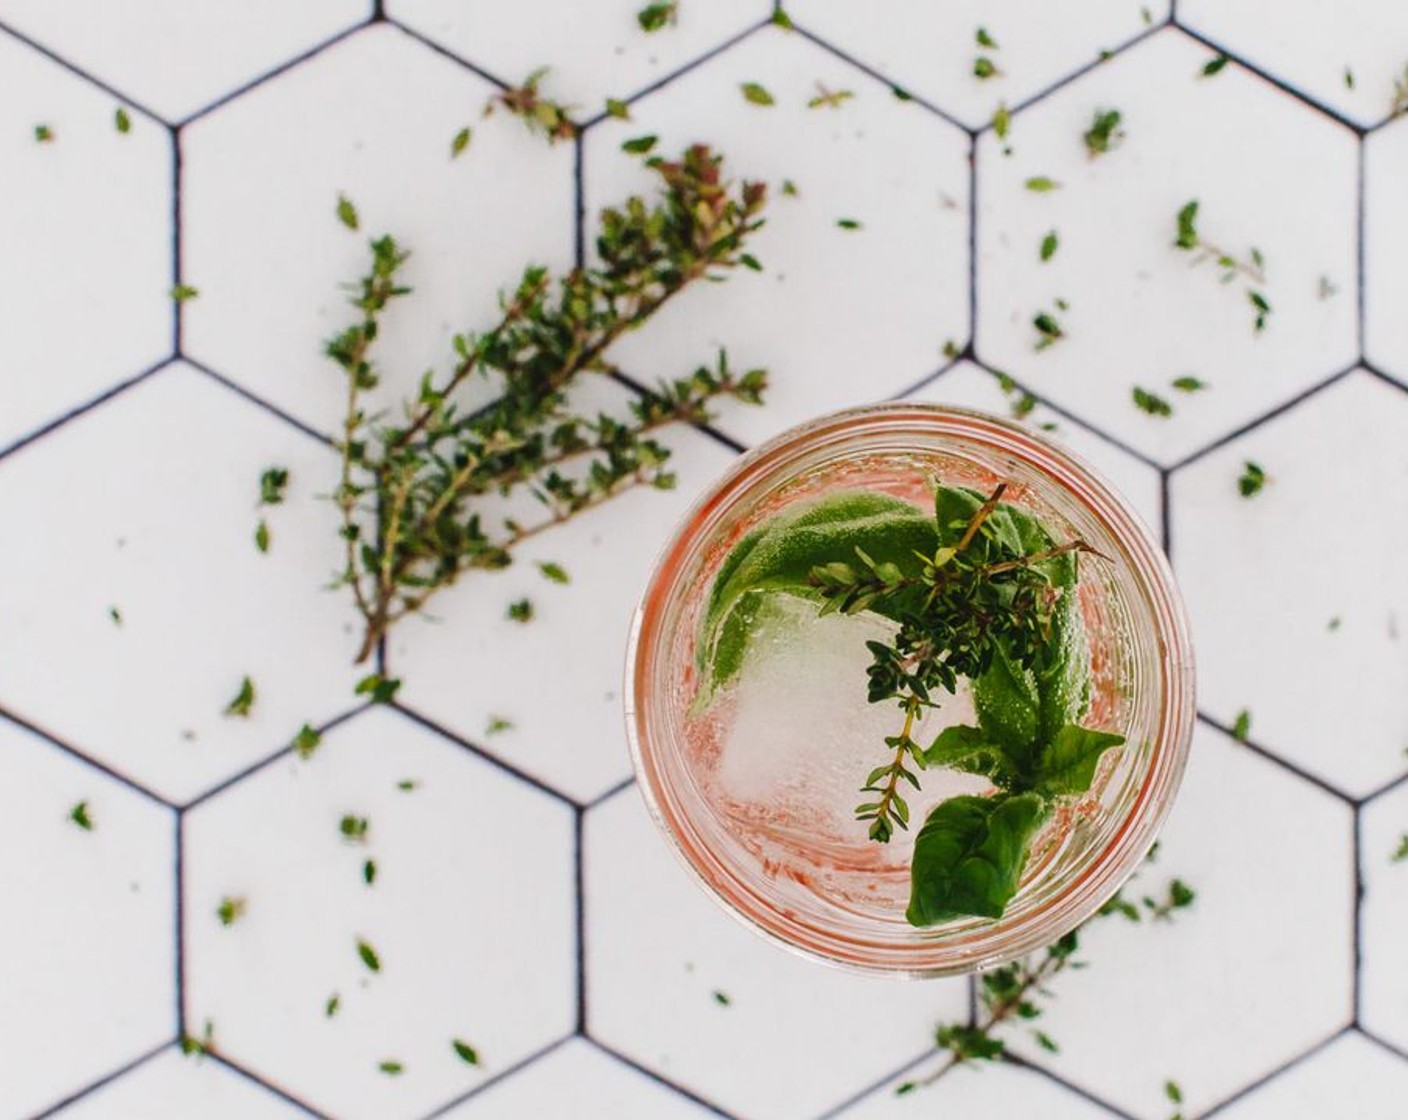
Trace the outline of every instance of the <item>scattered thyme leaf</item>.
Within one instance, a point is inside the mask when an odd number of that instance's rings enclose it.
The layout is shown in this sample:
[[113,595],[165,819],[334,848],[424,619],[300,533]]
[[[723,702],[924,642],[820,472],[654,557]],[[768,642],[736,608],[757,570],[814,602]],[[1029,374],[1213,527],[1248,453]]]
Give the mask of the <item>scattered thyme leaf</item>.
[[563,585],[570,583],[570,577],[567,571],[560,565],[554,562],[539,562],[537,566],[542,576],[551,582]]
[[1264,469],[1256,463],[1251,461],[1245,461],[1243,471],[1237,482],[1237,490],[1243,498],[1251,498],[1258,494],[1264,487],[1266,480],[1266,475]]
[[52,128],[46,124],[39,124],[34,126],[33,134],[36,142],[41,143],[49,143],[53,142],[55,138],[55,134]]
[[1034,346],[1035,350],[1040,351],[1048,348],[1064,337],[1065,333],[1056,318],[1050,312],[1040,312],[1034,316],[1032,322],[1038,336]]
[[646,154],[656,146],[659,138],[655,135],[646,135],[624,141],[621,146],[622,150],[630,154]]
[[962,353],[962,349],[954,339],[950,338],[945,340],[941,352],[944,357],[950,361],[955,360],[960,357]]
[[1391,858],[1393,862],[1402,862],[1408,859],[1408,833],[1404,833],[1401,837],[1397,848]]
[[356,948],[357,954],[364,966],[373,973],[379,973],[382,967],[380,959],[374,948],[367,942],[359,938],[356,942]]
[[1270,304],[1261,292],[1254,290],[1249,290],[1247,294],[1249,301],[1255,310],[1254,329],[1258,333],[1265,329],[1267,318],[1271,313],[1272,309]]
[[491,715],[486,726],[486,735],[492,736],[511,729],[515,726],[511,721],[501,716],[495,715]]
[[387,678],[378,673],[367,674],[354,688],[355,695],[368,695],[372,703],[377,704],[392,703],[402,683],[399,679]]
[[532,602],[526,598],[522,598],[511,603],[507,610],[507,617],[514,622],[525,623],[531,621],[534,616],[534,610]]
[[980,46],[991,49],[1001,49],[998,43],[984,27],[979,26],[975,32],[975,42]]
[[775,99],[767,89],[758,82],[742,82],[739,87],[745,100],[752,104],[763,106],[771,106],[775,105]]
[[79,828],[84,831],[93,831],[94,823],[91,815],[88,800],[82,800],[75,804],[71,809],[68,815],[70,820]]
[[1096,110],[1091,125],[1082,136],[1090,158],[1094,158],[1107,153],[1121,144],[1125,134],[1119,128],[1122,118],[1121,112],[1117,109]]
[[293,749],[299,758],[306,761],[311,758],[321,744],[321,734],[309,724],[305,722],[294,737],[292,743]]
[[1176,1104],[1181,1104],[1183,1100],[1183,1095],[1180,1087],[1177,1082],[1170,1079],[1165,1081],[1164,1088],[1164,1093],[1168,1100]]
[[404,1071],[404,1066],[402,1062],[392,1059],[388,1059],[379,1063],[378,1069],[384,1074],[391,1076],[400,1076]]
[[205,1019],[202,1034],[199,1038],[188,1033],[183,1033],[179,1043],[182,1054],[188,1057],[202,1057],[213,1052],[215,1044],[213,1022],[209,1019]]
[[1047,176],[1035,176],[1027,179],[1024,185],[1027,190],[1037,193],[1046,193],[1061,188],[1061,183]]
[[271,538],[269,529],[265,520],[261,519],[257,524],[254,536],[254,542],[258,551],[262,553],[268,553]]
[[856,231],[862,229],[862,223],[858,220],[846,218],[836,220],[836,225],[843,230],[852,231]]
[[351,814],[344,814],[339,820],[339,832],[343,838],[354,843],[366,843],[369,831],[369,820],[365,817],[361,817]]
[[122,626],[124,621],[123,616],[118,607],[113,606],[108,609],[109,616],[113,624],[118,627]]
[[892,84],[890,88],[892,95],[898,100],[904,102],[912,101],[914,99],[912,94],[904,88],[898,85]]
[[575,138],[578,131],[576,124],[570,119],[571,108],[544,96],[540,89],[541,82],[549,72],[549,67],[541,67],[528,75],[522,84],[493,95],[486,106],[484,116],[491,115],[497,106],[501,106],[511,114],[519,117],[530,132],[541,135],[551,144]]
[[1327,630],[1333,633],[1340,629],[1342,621],[1338,615],[1330,619],[1327,625]]
[[343,225],[350,230],[355,231],[359,230],[359,217],[355,206],[352,201],[342,194],[339,193],[336,206],[336,216]]
[[216,916],[221,925],[229,928],[243,916],[247,908],[247,901],[242,897],[225,896],[220,902],[216,910]]
[[731,1005],[731,999],[728,994],[721,990],[716,990],[712,993],[714,1001],[719,1005],[726,1007]]
[[1354,90],[1356,87],[1356,82],[1354,74],[1351,68],[1346,66],[1343,71],[1343,78],[1345,86],[1348,90]]
[[119,106],[115,109],[114,116],[114,127],[119,134],[128,134],[131,129],[131,120],[129,115],[124,107]]
[[1171,382],[1172,387],[1178,391],[1190,394],[1204,390],[1209,387],[1202,380],[1192,376],[1181,376]]
[[788,197],[797,197],[799,193],[797,188],[795,182],[790,179],[784,179],[779,189],[781,194]]
[[170,289],[169,293],[172,300],[180,304],[199,297],[199,289],[192,286],[184,284],[176,284]]
[[1216,75],[1223,70],[1230,60],[1228,56],[1224,54],[1219,54],[1204,64],[1201,70],[1201,77],[1211,77]]
[[276,505],[284,503],[289,477],[289,471],[285,468],[276,466],[268,468],[261,473],[259,488],[259,504],[264,505]]
[[823,107],[838,109],[848,100],[854,98],[854,92],[848,89],[830,90],[818,80],[815,84],[817,89],[817,95],[808,100],[807,105],[808,109],[815,109]]
[[325,1017],[329,1019],[335,1017],[340,1009],[341,1002],[339,993],[333,993],[327,1000],[325,1004],[324,1011]]
[[1029,392],[1024,392],[1010,405],[1010,412],[1013,418],[1020,420],[1027,418],[1034,410],[1038,403],[1037,398]]
[[377,866],[374,860],[368,859],[364,861],[362,868],[362,877],[365,884],[369,886],[374,885],[377,875]]
[[418,788],[418,783],[413,779],[403,779],[397,782],[397,789],[403,792],[411,792]]
[[1059,246],[1059,237],[1057,231],[1053,229],[1044,236],[1040,244],[1039,253],[1039,259],[1043,262],[1049,261],[1056,253]]
[[1236,715],[1232,730],[1232,737],[1238,741],[1246,741],[1251,728],[1252,718],[1249,710],[1243,709]]
[[985,56],[977,56],[974,60],[972,72],[974,76],[980,80],[986,80],[1000,76],[1002,72],[991,59]]
[[1006,139],[1010,131],[1011,119],[1010,111],[1005,102],[999,104],[993,115],[992,124],[996,136],[1000,139]]
[[647,33],[652,33],[677,23],[678,0],[665,0],[665,2],[654,2],[641,9],[636,16],[640,28]]
[[475,1048],[461,1039],[455,1038],[451,1043],[453,1051],[462,1061],[471,1066],[479,1066],[480,1058]]
[[223,712],[226,717],[249,718],[255,702],[256,696],[254,684],[249,676],[244,676],[235,697],[228,703]]
[[469,149],[473,133],[471,127],[465,126],[460,129],[452,139],[450,147],[451,158],[456,159]]
[[1196,226],[1197,213],[1199,208],[1199,203],[1196,199],[1188,202],[1179,210],[1176,219],[1176,238],[1174,243],[1177,248],[1185,250],[1195,249],[1200,244]]
[[1156,394],[1137,386],[1132,389],[1132,398],[1135,405],[1143,411],[1152,416],[1167,417],[1173,415],[1173,409],[1169,402]]
[[605,110],[608,116],[615,119],[626,120],[631,120],[629,107],[625,101],[612,98],[607,98],[605,104]]

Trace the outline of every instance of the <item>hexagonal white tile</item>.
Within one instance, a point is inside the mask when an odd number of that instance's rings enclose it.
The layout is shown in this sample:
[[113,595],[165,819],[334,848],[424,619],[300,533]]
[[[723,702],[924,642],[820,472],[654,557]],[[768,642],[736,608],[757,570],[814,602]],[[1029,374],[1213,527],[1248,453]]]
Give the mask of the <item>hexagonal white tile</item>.
[[[1158,470],[1115,445],[1078,421],[1069,419],[1039,403],[1024,417],[1024,422],[1041,430],[1082,457],[1108,478],[1145,521],[1153,536],[1157,539],[1162,513],[1161,481]],[[965,360],[911,395],[912,399],[976,409],[996,415],[1008,415],[1023,396],[1017,389],[1006,393],[997,378],[980,367]]]
[[[967,141],[962,133],[921,108],[897,101],[887,88],[795,34],[770,27],[632,106],[633,121],[607,120],[585,136],[588,213],[644,182],[637,160],[619,152],[622,140],[644,134],[659,134],[661,151],[672,152],[703,138],[726,156],[729,177],[770,182],[767,225],[752,241],[763,271],[685,292],[640,330],[619,342],[612,357],[627,371],[648,379],[681,373],[722,345],[740,366],[768,365],[774,377],[765,410],[730,409],[719,427],[747,443],[820,413],[897,392],[940,367],[945,339],[964,340],[967,332]],[[856,93],[838,108],[806,108],[817,82]],[[739,89],[746,81],[762,84],[777,102],[769,107],[748,102]],[[779,188],[791,179],[799,193],[786,197]],[[839,228],[839,221],[861,222],[859,229]]]
[[[1408,692],[1402,687],[1408,655],[1408,596],[1398,558],[1408,551],[1408,506],[1392,498],[1408,481],[1408,395],[1358,371],[1286,413],[1171,476],[1173,564],[1189,606],[1199,661],[1200,705],[1229,726],[1242,708],[1251,711],[1251,738],[1354,796],[1366,794],[1406,769],[1401,751],[1408,740]],[[1251,500],[1238,495],[1238,478],[1248,460],[1262,467],[1270,479]]]
[[710,0],[709,4],[680,4],[675,23],[653,33],[644,32],[635,17],[645,0],[611,0],[607,3],[565,5],[545,0],[504,5],[485,0],[389,0],[388,16],[454,51],[508,83],[516,83],[541,66],[551,67],[544,88],[550,95],[572,107],[579,120],[599,114],[607,97],[623,98],[694,60],[772,15],[769,0]]
[[1217,1115],[1224,1120],[1283,1120],[1287,1117],[1346,1116],[1361,1120],[1397,1120],[1402,1116],[1404,1099],[1408,1099],[1408,1063],[1358,1034],[1348,1033],[1276,1078],[1262,1088]]
[[[0,721],[0,849],[9,855],[0,865],[0,888],[13,919],[0,924],[0,1037],[5,1040],[3,1115],[29,1116],[118,1068],[174,1035],[176,1020],[174,983],[174,820],[171,812],[7,721]],[[69,816],[83,802],[91,828],[85,832]]]
[[[564,268],[572,261],[572,152],[569,145],[549,147],[504,113],[481,123],[480,114],[495,87],[392,26],[367,29],[195,124],[184,137],[185,274],[201,295],[185,305],[185,352],[322,431],[340,425],[346,397],[342,372],[322,355],[324,340],[353,321],[342,285],[366,273],[368,238],[389,232],[413,254],[403,273],[414,294],[389,309],[375,356],[384,378],[383,404],[412,392],[425,370],[449,366],[454,332],[488,327],[496,318],[498,291],[514,285],[529,262]],[[361,233],[349,232],[334,215],[340,193],[357,208]],[[451,141],[464,125],[475,129],[469,150],[452,160]]]
[[[1014,154],[989,130],[978,148],[979,357],[1163,463],[1173,462],[1355,360],[1356,143],[1353,133],[1232,64],[1210,79],[1200,74],[1211,53],[1173,29],[1158,34],[1013,119],[1009,141]],[[1199,235],[1242,258],[1258,246],[1266,259],[1264,293],[1273,309],[1263,333],[1253,331],[1254,312],[1242,281],[1221,285],[1214,260],[1192,268],[1196,254],[1175,249],[1176,215],[1189,200],[1199,201]],[[1091,159],[1081,138],[1099,110],[1119,109],[1126,138],[1103,156]],[[1176,410],[1169,419],[1144,414],[1130,399],[1136,385],[1167,398]],[[1066,336],[1041,351],[1033,319],[1039,312],[1053,313]],[[1171,380],[1191,374],[1211,386],[1191,396],[1172,391]],[[1060,247],[1046,264],[1039,260],[1039,245],[1053,231]],[[1040,176],[1054,179],[1061,188],[1034,192],[1025,184]],[[1322,275],[1340,287],[1338,294],[1321,299],[1317,286]],[[1255,174],[1219,173],[1231,167],[1256,168]]]
[[1157,886],[1169,875],[1181,876],[1197,893],[1196,905],[1173,924],[1132,926],[1117,916],[1090,925],[1081,938],[1090,969],[1058,981],[1044,1027],[1062,1048],[1054,1057],[1021,1040],[1016,1050],[1137,1116],[1160,1120],[1169,1112],[1161,1088],[1170,1077],[1182,1085],[1189,1113],[1198,1113],[1346,1025],[1352,1012],[1353,943],[1351,913],[1353,902],[1352,813],[1329,795],[1200,724],[1179,798],[1163,831],[1158,863],[1144,871],[1142,882]]
[[[799,24],[975,129],[988,122],[1000,102],[1013,106],[1097,59],[1102,50],[1113,48],[1168,17],[1169,3],[1159,0],[1142,6],[1125,0],[1043,3],[1032,0],[1012,0],[997,6],[977,0],[964,0],[937,6],[914,0],[888,4],[881,19],[864,6],[830,3],[826,0],[790,0],[786,9]],[[986,79],[975,76],[975,62],[981,56],[990,59],[998,71]],[[983,48],[975,38],[981,26],[999,46]]]
[[[353,613],[341,597],[322,590],[338,563],[337,513],[314,496],[332,489],[338,465],[331,451],[179,362],[0,464],[0,504],[10,525],[44,526],[26,547],[0,554],[0,615],[7,640],[0,644],[0,702],[171,800],[184,801],[286,743],[305,719],[318,723],[353,705]],[[260,472],[275,464],[289,468],[288,505],[258,510]],[[257,696],[247,719],[222,715],[248,675]],[[252,538],[261,515],[273,530],[269,554],[259,554]]]
[[297,1120],[308,1114],[215,1061],[199,1056],[185,1056],[173,1048],[54,1114],[55,1120],[184,1120],[198,1115],[203,1120]]
[[935,1117],[994,1118],[1022,1115],[1040,1116],[1043,1120],[1109,1120],[1117,1115],[1034,1071],[1013,1065],[956,1069],[930,1087],[897,1097],[893,1090],[908,1079],[924,1076],[939,1064],[937,1056],[931,1063],[921,1064],[837,1115],[834,1120],[931,1120]]
[[0,19],[172,120],[187,116],[224,94],[370,15],[367,0],[306,0],[293,6],[276,0],[250,0],[234,8],[207,0],[174,5],[161,0],[132,0],[117,7],[99,0],[82,0],[59,7],[40,0],[0,0]]
[[1178,20],[1320,102],[1367,127],[1387,116],[1394,99],[1394,80],[1403,80],[1408,63],[1408,11],[1399,5],[1365,0],[1349,0],[1330,6],[1313,2],[1276,0],[1184,0],[1179,4]]
[[[923,1050],[937,1021],[967,1014],[967,984],[961,979],[898,984],[887,978],[859,977],[796,958],[744,928],[703,893],[671,856],[635,789],[625,790],[587,812],[584,836],[588,1031],[598,1039],[730,1111],[777,1120],[814,1115]],[[740,1039],[757,1039],[759,1044],[740,1047]]]
[[1402,294],[1408,287],[1408,213],[1401,204],[1401,187],[1408,174],[1408,119],[1402,119],[1369,136],[1365,141],[1365,267],[1364,290],[1365,312],[1365,349],[1368,360],[1403,383],[1408,385],[1408,318],[1400,314]]
[[577,1120],[582,1117],[599,1117],[614,1120],[695,1120],[716,1114],[656,1082],[583,1039],[574,1039],[444,1115],[446,1120]]
[[[0,385],[0,448],[157,362],[171,352],[171,146],[168,132],[149,118],[129,110],[130,132],[119,134],[114,122],[118,101],[0,31],[0,72],[5,74],[7,94],[0,102],[0,165],[6,168],[5,205],[0,210],[0,239],[6,248],[0,268],[0,288],[5,292],[4,370]],[[82,330],[56,331],[56,323],[73,313],[82,314]],[[50,128],[53,140],[39,143],[34,132],[39,125]]]
[[[672,492],[638,490],[627,493],[518,548],[516,564],[502,572],[473,577],[429,603],[429,619],[408,619],[389,637],[388,670],[404,681],[400,699],[413,709],[583,803],[631,775],[621,696],[627,640],[634,612],[660,550],[694,498],[731,462],[734,453],[708,437],[683,427],[665,434],[680,482]],[[537,562],[561,562],[573,585],[556,587],[538,572]],[[535,617],[527,625],[508,619],[507,604],[525,597],[534,605]],[[628,396],[604,384],[591,387],[591,399],[606,408]],[[486,730],[495,716],[510,721],[513,727],[491,735]],[[553,666],[549,684],[542,669]]]
[[1408,862],[1393,859],[1408,837],[1408,784],[1402,784],[1367,804],[1361,811],[1361,870],[1365,889],[1361,919],[1362,936],[1361,1017],[1364,1026],[1401,1049],[1408,1049],[1408,964],[1402,951],[1403,914],[1408,911]]
[[[571,810],[392,711],[373,710],[328,734],[310,762],[282,759],[188,813],[185,828],[188,1023],[212,1022],[217,1049],[320,1108],[348,1120],[418,1116],[572,1029],[574,1018],[574,828]],[[225,898],[244,900],[244,913],[226,927],[216,913]],[[339,823],[346,814],[368,822],[364,840],[346,839]],[[451,1048],[458,1037],[477,1049],[482,1065],[471,1069]],[[379,972],[359,960],[359,940],[372,948]],[[364,882],[365,860],[375,862],[374,883]],[[403,1065],[399,1076],[381,1071],[384,1061]],[[325,1004],[336,994],[339,1007],[329,1018]]]

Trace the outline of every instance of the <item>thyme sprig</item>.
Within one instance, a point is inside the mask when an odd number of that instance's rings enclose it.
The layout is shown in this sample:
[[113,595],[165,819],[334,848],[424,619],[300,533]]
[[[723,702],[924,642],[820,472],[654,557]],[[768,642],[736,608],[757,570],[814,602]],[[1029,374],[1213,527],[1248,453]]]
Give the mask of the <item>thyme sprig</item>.
[[[610,346],[695,282],[722,279],[737,266],[751,267],[745,239],[761,226],[767,186],[753,181],[734,186],[724,178],[722,157],[697,144],[673,162],[653,155],[644,161],[659,177],[662,196],[653,204],[638,196],[603,211],[596,243],[598,263],[555,278],[543,267],[529,266],[513,291],[501,297],[499,322],[483,334],[458,334],[453,341],[456,362],[448,376],[426,375],[398,418],[369,414],[364,396],[381,380],[371,354],[389,303],[409,293],[399,277],[408,253],[389,235],[371,242],[371,269],[353,288],[351,302],[360,318],[328,342],[326,352],[346,373],[346,406],[340,438],[341,473],[334,499],[341,513],[344,557],[337,584],[347,587],[365,624],[357,661],[367,660],[386,631],[469,571],[503,569],[523,542],[638,485],[670,488],[669,451],[652,436],[669,424],[706,422],[711,402],[725,396],[756,404],[766,384],[764,370],[736,373],[722,350],[710,364],[642,394],[620,415],[582,413],[569,404],[568,392],[583,373],[614,374],[606,355]],[[545,512],[534,520],[494,519],[485,508],[490,501],[527,495]],[[500,392],[493,403],[476,411],[463,410],[458,396],[470,381],[486,381]]]
[[[550,68],[540,67],[529,74],[521,85],[510,88],[492,96],[486,105],[483,115],[488,118],[500,106],[510,113],[521,118],[530,132],[543,135],[550,144],[574,139],[578,132],[578,126],[570,117],[573,107],[565,105],[543,95],[540,87]],[[458,154],[469,141],[468,130],[463,130],[464,144],[460,145],[458,136],[452,144],[452,156]]]
[[1239,258],[1203,237],[1197,227],[1199,204],[1198,200],[1191,200],[1179,210],[1176,219],[1176,233],[1174,245],[1177,249],[1194,253],[1192,264],[1197,265],[1213,259],[1222,271],[1221,280],[1225,285],[1240,277],[1245,281],[1247,298],[1254,311],[1254,331],[1261,334],[1273,309],[1260,288],[1266,284],[1264,256],[1258,248],[1252,246],[1246,259]]

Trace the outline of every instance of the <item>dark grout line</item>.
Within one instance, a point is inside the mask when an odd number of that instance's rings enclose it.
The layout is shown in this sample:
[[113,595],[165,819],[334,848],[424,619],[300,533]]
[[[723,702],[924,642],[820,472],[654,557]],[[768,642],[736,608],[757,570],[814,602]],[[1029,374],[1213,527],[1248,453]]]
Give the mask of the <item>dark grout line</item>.
[[509,1077],[544,1059],[577,1037],[575,1034],[567,1034],[536,1050],[514,1063],[486,1078],[469,1090],[457,1096],[424,1116],[420,1120],[436,1120],[457,1107]]
[[179,129],[203,119],[217,110],[259,87],[319,56],[332,47],[351,37],[368,26],[370,21],[364,20],[349,26],[239,86],[173,123]]
[[129,790],[163,807],[174,811],[180,809],[177,804],[118,771],[108,764],[57,737],[52,733],[7,708],[0,706],[0,721],[7,721],[31,733],[53,747],[97,770]]
[[917,393],[930,387],[953,369],[966,358],[971,359],[971,345],[951,359],[945,359],[944,364],[934,371],[926,374],[914,382],[902,388],[887,399],[898,401],[907,400]]
[[588,1015],[586,969],[586,924],[584,874],[584,810],[579,807],[574,814],[574,890],[575,896],[574,915],[576,965],[576,992],[577,1012],[575,1030],[576,1034],[586,1034]]
[[1096,1094],[1092,1091],[1043,1065],[1030,1061],[1010,1052],[1006,1052],[1001,1061],[1015,1067],[1025,1069],[1042,1077],[1086,1101],[1099,1107],[1112,1116],[1124,1120],[1137,1120],[1137,1118],[1107,1099]]
[[580,807],[585,812],[590,811],[611,800],[637,784],[637,779],[633,776],[622,780],[598,795]]
[[184,814],[178,811],[175,818],[174,833],[174,925],[175,973],[174,984],[177,1039],[188,1037],[189,1032],[186,993],[187,985],[185,915],[185,899],[186,891],[184,846]]
[[156,123],[169,126],[170,122],[151,107],[78,66],[35,39],[4,22],[0,22],[0,33],[6,34],[28,47],[75,76],[122,102],[125,108],[134,110]]
[[[1091,72],[1109,63],[1149,38],[1174,25],[1170,19],[1143,29],[1114,47],[1058,79],[1038,92],[1011,106],[1009,112],[1013,116],[1037,104]],[[977,131],[981,134],[992,127],[990,121]]]
[[[260,771],[273,765],[295,751],[291,742],[285,742],[276,749],[178,807],[183,814],[200,806]],[[338,714],[315,728],[322,735],[347,722],[372,706],[370,703],[363,703]]]
[[1362,806],[1356,806],[1352,826],[1352,841],[1351,854],[1354,882],[1354,897],[1352,905],[1352,940],[1353,962],[1351,981],[1352,987],[1352,1022],[1357,1025],[1361,1021],[1362,1011],[1363,912],[1366,892],[1363,866],[1364,858],[1362,819]]
[[1267,1084],[1277,1078],[1290,1071],[1348,1033],[1355,1029],[1352,1024],[1347,1024],[1271,1070],[1263,1074],[1213,1105],[1199,1116],[1199,1120],[1208,1120]]
[[[668,86],[725,51],[742,42],[771,24],[772,20],[770,16],[753,24],[694,58],[681,67],[657,79],[620,100],[628,106]],[[579,126],[579,135],[610,117],[608,112],[603,110],[585,119]]]
[[1238,739],[1229,727],[1200,710],[1196,715],[1199,721],[1222,732],[1236,745],[1246,749],[1299,778],[1315,786],[1351,808],[1355,806],[1356,800],[1352,795],[1336,787],[1326,780],[1249,739]]
[[1367,271],[1366,267],[1367,181],[1366,139],[1362,135],[1357,139],[1356,187],[1356,346],[1362,362],[1366,349],[1366,299]]
[[399,713],[425,729],[434,733],[486,762],[503,773],[528,785],[576,811],[583,807],[570,796],[556,789],[534,775],[516,767],[468,740],[429,717],[399,701],[382,706]]
[[1388,1053],[1402,1059],[1408,1061],[1408,1051],[1400,1047],[1361,1025],[1356,1025],[1352,1030],[1367,1041]]
[[978,334],[978,255],[979,171],[978,164],[979,140],[976,134],[970,137],[968,179],[968,219],[969,223],[967,244],[968,256],[968,348],[975,353]]
[[1304,91],[1283,79],[1277,77],[1239,53],[1228,48],[1200,32],[1181,23],[1174,23],[1175,28],[1186,37],[1209,49],[1225,56],[1244,70],[1323,116],[1341,125],[1359,137],[1364,135],[1367,129],[1333,108],[1317,100]]
[[184,337],[185,303],[175,298],[175,288],[183,283],[184,269],[184,238],[183,203],[184,181],[183,156],[180,127],[172,127],[170,133],[172,155],[171,174],[171,287],[170,300],[172,320],[172,354],[182,356]]
[[30,1115],[27,1120],[46,1120],[79,1101],[85,1098],[154,1059],[173,1045],[170,1041],[163,1041],[161,1044],[44,1109],[40,1112]]
[[170,366],[174,359],[170,354],[135,375],[114,385],[38,428],[20,437],[12,443],[0,449],[0,462],[52,433],[76,419],[88,413]]
[[579,130],[573,137],[573,223],[572,230],[574,267],[580,270],[584,268],[586,263],[586,200],[584,180],[585,148],[583,133]]
[[814,1120],[834,1120],[848,1110],[862,1101],[878,1092],[892,1082],[937,1055],[936,1049],[931,1046],[915,1057],[910,1059],[856,1091],[814,1118]]
[[1357,361],[1298,392],[1270,409],[1265,411],[1172,464],[1166,468],[1171,473],[1181,470],[1217,451],[1282,415],[1352,374],[1361,367]]
[[196,359],[184,354],[180,360],[218,384],[325,446],[336,449],[336,441],[326,433],[321,432],[259,396],[225,375]]
[[1161,546],[1171,566],[1173,562],[1172,539],[1172,517],[1171,472],[1166,469],[1160,469],[1160,524]]
[[1401,787],[1408,782],[1408,770],[1397,777],[1378,787],[1360,799],[1360,804],[1366,804]]
[[598,1050],[649,1079],[683,1097],[716,1116],[729,1120],[741,1120],[720,1106],[669,1078],[643,1065],[621,1052],[587,1034],[583,1034],[584,1040]]
[[207,1056],[225,1068],[249,1082],[260,1087],[316,1120],[335,1120],[331,1116],[319,1110],[280,1086],[263,1078],[246,1067],[217,1050],[210,1050]]
[[408,37],[502,91],[507,91],[513,88],[509,82],[484,69],[475,63],[426,35],[392,17],[384,17],[384,21]]

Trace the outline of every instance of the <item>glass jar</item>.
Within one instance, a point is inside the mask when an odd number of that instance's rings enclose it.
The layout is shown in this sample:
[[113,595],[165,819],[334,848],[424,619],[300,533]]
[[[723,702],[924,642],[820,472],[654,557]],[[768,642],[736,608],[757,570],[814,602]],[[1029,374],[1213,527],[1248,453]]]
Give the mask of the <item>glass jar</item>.
[[[948,975],[997,965],[1048,944],[1090,917],[1134,871],[1151,847],[1181,779],[1194,722],[1193,657],[1184,609],[1164,556],[1136,514],[1102,477],[1063,447],[1012,422],[965,410],[914,403],[893,403],[845,411],[795,428],[744,454],[693,508],[660,559],[636,615],[629,644],[625,693],[628,733],[639,784],[652,814],[682,861],[726,909],[776,942],[809,957],[864,970],[916,977]],[[1104,556],[1080,558],[1078,593],[1091,648],[1092,702],[1084,724],[1123,734],[1125,746],[1106,752],[1092,789],[1076,803],[1059,807],[1034,843],[1018,891],[999,920],[969,918],[917,929],[904,920],[910,832],[883,846],[867,840],[864,823],[846,821],[847,834],[807,825],[825,805],[794,812],[763,801],[744,809],[720,777],[720,732],[690,710],[699,688],[695,654],[701,613],[719,566],[741,536],[789,507],[839,489],[882,490],[930,508],[934,481],[988,491],[1006,481],[1004,501],[1033,512],[1058,541],[1080,538]],[[854,743],[854,782],[845,796],[856,802],[868,770],[889,760],[883,743],[867,737]],[[820,695],[800,675],[772,706],[780,726],[808,715],[800,707]],[[810,767],[802,765],[786,799],[806,801]],[[927,791],[939,772],[920,775]],[[865,704],[863,671],[857,703]],[[830,807],[849,817],[850,804]]]

